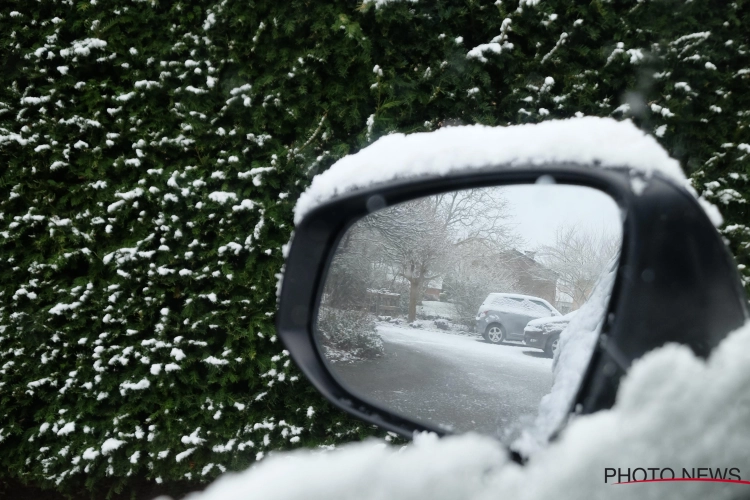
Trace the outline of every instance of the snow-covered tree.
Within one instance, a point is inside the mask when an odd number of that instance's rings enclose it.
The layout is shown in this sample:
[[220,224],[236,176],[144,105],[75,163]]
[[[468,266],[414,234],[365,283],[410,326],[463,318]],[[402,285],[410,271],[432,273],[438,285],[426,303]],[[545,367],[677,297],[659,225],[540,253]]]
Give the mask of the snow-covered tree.
[[560,226],[556,231],[554,245],[546,245],[541,247],[538,252],[538,259],[547,267],[557,273],[557,291],[568,296],[572,299],[572,309],[578,309],[587,301],[598,279],[611,265],[620,250],[621,242],[620,238],[605,231],[594,231],[574,225]]
[[380,235],[380,248],[391,264],[395,274],[409,283],[408,322],[416,319],[416,309],[425,285],[432,279],[445,276],[465,265],[459,257],[470,258],[471,249],[480,249],[485,253],[509,247],[512,232],[507,223],[507,206],[500,192],[494,189],[471,189],[453,191],[408,202],[372,214],[362,221]]

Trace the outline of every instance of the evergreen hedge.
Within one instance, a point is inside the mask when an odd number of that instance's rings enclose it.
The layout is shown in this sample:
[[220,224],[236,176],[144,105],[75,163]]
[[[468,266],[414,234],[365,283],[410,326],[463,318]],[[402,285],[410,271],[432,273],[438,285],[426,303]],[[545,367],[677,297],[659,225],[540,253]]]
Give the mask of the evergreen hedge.
[[373,434],[373,430],[332,409],[300,378],[273,332],[276,285],[290,231],[293,202],[315,174],[386,133],[426,131],[454,123],[517,124],[585,114],[629,118],[656,137],[692,176],[695,188],[721,207],[727,222],[723,230],[750,284],[747,203],[750,160],[750,60],[747,33],[750,1],[648,0],[571,2],[566,0],[309,1],[5,0],[0,8],[0,364],[0,460],[3,477],[64,491],[127,487],[138,480],[207,482],[223,471],[244,468],[271,450],[331,445]]

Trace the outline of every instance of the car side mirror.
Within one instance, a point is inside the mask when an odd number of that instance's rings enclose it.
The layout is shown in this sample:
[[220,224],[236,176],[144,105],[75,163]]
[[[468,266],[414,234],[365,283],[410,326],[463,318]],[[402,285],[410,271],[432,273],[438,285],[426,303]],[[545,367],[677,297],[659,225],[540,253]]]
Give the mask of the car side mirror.
[[[399,160],[418,175],[407,175],[351,190],[314,205],[303,196],[281,288],[277,330],[293,359],[318,390],[336,406],[366,421],[408,437],[416,431],[444,433],[472,431],[494,435],[526,454],[552,437],[572,412],[589,413],[613,406],[619,382],[632,362],[647,352],[670,341],[686,344],[702,357],[748,318],[745,297],[733,260],[700,203],[673,172],[634,168],[615,154],[607,161],[606,150],[595,135],[578,139],[580,149],[599,147],[590,161],[512,161],[490,164],[470,158],[465,169],[420,171],[420,161],[435,167],[435,157],[401,147]],[[459,127],[433,134],[445,145],[472,127]],[[604,120],[598,123],[630,133],[633,126]],[[638,132],[644,154],[658,146]],[[335,165],[326,177],[342,175]],[[420,138],[400,137],[419,146]]]

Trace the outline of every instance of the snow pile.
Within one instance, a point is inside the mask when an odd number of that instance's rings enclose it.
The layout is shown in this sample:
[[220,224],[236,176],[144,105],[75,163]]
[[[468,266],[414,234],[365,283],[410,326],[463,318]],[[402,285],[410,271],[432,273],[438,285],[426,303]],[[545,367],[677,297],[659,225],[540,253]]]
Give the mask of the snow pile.
[[409,134],[392,134],[384,137],[357,153],[343,158],[334,164],[330,169],[314,178],[310,186],[300,197],[295,208],[295,223],[299,223],[306,213],[337,195],[396,179],[404,179],[430,175],[446,175],[457,171],[477,169],[498,165],[516,166],[525,165],[542,165],[554,162],[573,162],[578,164],[608,168],[626,166],[642,172],[648,177],[656,170],[683,186],[686,182],[685,177],[677,161],[671,158],[653,137],[646,134],[629,121],[617,121],[611,118],[583,117],[504,127],[493,127],[478,125],[443,128],[433,132]]
[[505,453],[496,441],[472,435],[440,440],[433,435],[423,435],[417,437],[412,445],[401,449],[373,442],[350,445],[339,451],[324,453],[307,450],[273,456],[243,473],[226,475],[207,488],[204,493],[188,495],[189,500],[233,500],[259,498],[266,500],[283,499],[388,499],[461,499],[484,488],[487,469],[506,463]]
[[575,419],[556,442],[533,456],[523,468],[507,460],[496,440],[469,435],[438,440],[423,436],[403,450],[374,443],[355,444],[325,455],[309,451],[277,454],[245,472],[220,478],[203,493],[189,496],[189,500],[290,499],[381,499],[444,498],[536,500],[598,498],[678,499],[695,498],[730,499],[747,495],[748,486],[699,482],[629,485],[604,484],[604,468],[669,467],[679,475],[683,467],[739,468],[745,480],[750,463],[750,394],[750,324],[729,336],[706,361],[696,358],[686,346],[669,345],[648,354],[635,363],[623,383],[614,409]]
[[[535,297],[513,294],[497,293],[491,293],[480,306],[479,311],[480,318],[485,311],[492,313],[496,311],[508,314],[517,314],[527,316],[533,316],[537,318],[546,318],[553,315],[552,311],[531,301],[532,300],[541,300]],[[490,319],[499,321],[501,319],[494,314],[488,314]]]

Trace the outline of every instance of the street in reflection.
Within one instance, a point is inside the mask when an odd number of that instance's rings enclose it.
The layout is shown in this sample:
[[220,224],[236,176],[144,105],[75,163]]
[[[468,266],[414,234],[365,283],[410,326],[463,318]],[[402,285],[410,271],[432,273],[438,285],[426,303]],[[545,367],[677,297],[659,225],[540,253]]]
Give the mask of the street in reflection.
[[422,420],[447,430],[456,432],[475,431],[493,435],[504,435],[515,430],[514,425],[523,421],[523,417],[534,414],[541,398],[550,391],[553,379],[551,367],[553,362],[540,351],[527,348],[520,344],[488,346],[480,335],[448,333],[427,327],[417,328],[380,323],[376,327],[383,344],[383,355],[370,360],[341,364],[336,367],[337,374],[358,394],[363,394],[402,415],[419,415]]

